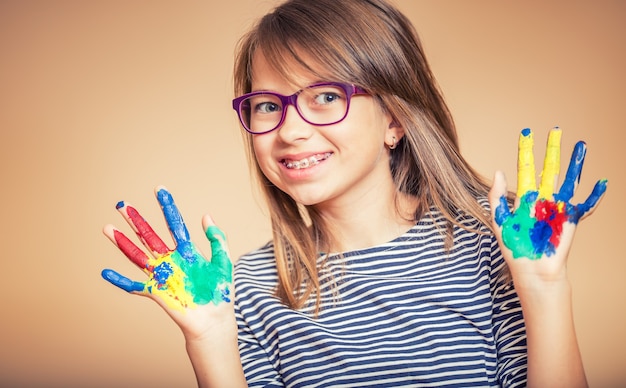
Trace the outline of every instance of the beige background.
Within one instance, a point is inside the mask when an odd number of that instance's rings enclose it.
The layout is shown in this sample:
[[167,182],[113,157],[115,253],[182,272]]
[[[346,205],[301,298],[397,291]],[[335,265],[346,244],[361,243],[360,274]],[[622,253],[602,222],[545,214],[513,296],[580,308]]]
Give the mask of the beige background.
[[[0,0],[0,148],[2,268],[0,351],[0,386],[193,386],[195,382],[178,328],[150,301],[124,294],[100,279],[101,268],[111,267],[139,280],[143,276],[99,232],[106,222],[125,227],[113,205],[122,198],[135,204],[161,233],[166,230],[151,189],[165,183],[176,197],[193,236],[205,247],[199,221],[202,214],[210,211],[229,237],[234,257],[254,248],[270,237],[266,219],[250,185],[240,136],[230,104],[233,44],[254,19],[275,4],[273,0],[197,1],[36,1]],[[570,271],[575,293],[576,321],[589,380],[594,387],[611,387],[626,382],[625,258],[620,240],[624,238],[624,146],[626,87],[626,3],[621,1],[430,1],[396,0],[417,26],[432,64],[458,124],[464,153],[480,171],[490,177],[496,168],[504,169],[510,181],[515,181],[515,156],[518,131],[526,126],[535,129],[539,162],[547,129],[557,124],[563,128],[564,165],[576,140],[585,139],[590,149],[577,201],[584,198],[597,178],[609,178],[609,193],[595,215],[581,224],[571,259]]]

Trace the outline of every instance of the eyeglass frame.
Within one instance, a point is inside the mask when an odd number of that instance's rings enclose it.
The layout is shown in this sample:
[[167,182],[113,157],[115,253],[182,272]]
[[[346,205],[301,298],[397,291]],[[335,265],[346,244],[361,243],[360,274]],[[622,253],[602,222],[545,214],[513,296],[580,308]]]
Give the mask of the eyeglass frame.
[[[336,124],[342,121],[346,118],[349,111],[352,95],[369,94],[364,88],[353,84],[337,82],[322,82],[313,84],[299,90],[292,95],[286,96],[275,92],[267,91],[258,91],[244,94],[232,100],[232,107],[237,113],[240,122],[245,130],[249,133],[255,135],[259,135],[269,133],[279,128],[283,125],[286,115],[288,105],[294,106],[300,117],[306,122],[312,125],[319,126],[326,126]],[[321,86],[334,86],[342,88],[346,94],[346,109],[344,115],[338,120],[328,123],[320,124],[312,122],[304,117],[297,104],[297,98],[304,90]],[[272,129],[260,132],[255,132],[248,128],[242,116],[242,108],[243,102],[247,99],[258,95],[271,95],[278,98],[282,105],[281,118],[276,126]]]

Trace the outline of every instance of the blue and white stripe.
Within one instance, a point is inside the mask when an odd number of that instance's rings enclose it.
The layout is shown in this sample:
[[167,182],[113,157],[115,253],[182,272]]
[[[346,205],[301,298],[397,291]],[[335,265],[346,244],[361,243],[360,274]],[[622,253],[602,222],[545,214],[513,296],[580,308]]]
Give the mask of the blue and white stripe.
[[[524,386],[526,377],[526,338],[520,305],[514,289],[502,281],[501,275],[505,264],[494,237],[490,233],[480,234],[455,226],[453,248],[446,253],[442,232],[444,219],[431,213],[401,237],[379,246],[329,257],[326,268],[336,281],[335,287],[322,293],[322,310],[316,319],[313,306],[294,311],[282,305],[274,295],[277,278],[272,243],[238,259],[235,269],[236,308],[241,360],[250,386],[327,387],[385,387],[418,386],[423,387]],[[477,222],[467,221],[467,226],[474,227]]]

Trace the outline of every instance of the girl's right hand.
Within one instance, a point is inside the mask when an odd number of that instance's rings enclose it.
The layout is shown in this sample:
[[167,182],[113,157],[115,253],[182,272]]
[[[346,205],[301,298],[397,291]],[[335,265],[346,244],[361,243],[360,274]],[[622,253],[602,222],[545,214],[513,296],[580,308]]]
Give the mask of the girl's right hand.
[[147,254],[120,231],[111,225],[104,226],[103,232],[125,255],[129,259],[143,270],[149,276],[145,282],[134,281],[110,269],[102,270],[102,277],[112,284],[130,293],[149,297],[158,303],[172,318],[179,326],[188,341],[204,340],[212,336],[224,336],[224,330],[236,334],[233,303],[232,266],[224,234],[213,222],[208,215],[203,217],[202,224],[211,245],[211,261],[207,260],[190,240],[188,231],[170,193],[163,187],[158,187],[155,191],[169,229],[176,244],[175,249],[170,249],[136,210],[126,202],[119,202],[116,207],[133,229],[149,253]]

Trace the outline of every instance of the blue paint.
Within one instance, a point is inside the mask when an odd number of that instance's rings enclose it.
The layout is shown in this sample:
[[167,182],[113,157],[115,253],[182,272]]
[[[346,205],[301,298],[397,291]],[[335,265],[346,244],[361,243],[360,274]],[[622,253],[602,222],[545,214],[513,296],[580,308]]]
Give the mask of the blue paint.
[[608,179],[602,179],[596,183],[592,192],[583,204],[579,205],[578,208],[584,210],[585,213],[595,206],[606,191],[608,183]]
[[608,181],[604,179],[597,182],[588,198],[582,203],[577,205],[573,205],[569,203],[580,180],[582,170],[586,154],[586,143],[580,140],[574,147],[567,172],[560,190],[558,193],[554,194],[555,201],[561,201],[566,203],[566,210],[569,217],[569,222],[576,223],[588,212],[596,205],[606,191]]
[[158,265],[154,267],[153,274],[154,278],[160,286],[166,283],[166,282],[173,273],[174,272],[172,267],[168,262],[163,262]]
[[586,143],[580,140],[574,147],[567,172],[559,192],[554,195],[555,201],[569,202],[569,200],[573,197],[575,189],[580,180],[581,173],[586,153]]
[[230,289],[228,288],[223,288],[221,291],[221,296],[222,300],[228,303],[231,301],[230,294]]
[[608,182],[606,179],[599,180],[595,185],[594,188],[588,198],[582,203],[575,206],[568,204],[567,211],[570,216],[569,221],[573,223],[578,223],[581,217],[591,210],[598,202],[606,191]]
[[552,228],[548,222],[542,221],[537,221],[534,226],[530,229],[529,234],[531,240],[534,248],[535,254],[539,254],[544,253],[550,256],[555,253],[555,249],[554,245],[550,242],[550,238],[552,235]]
[[201,256],[197,250],[192,242],[181,242],[177,247],[178,254],[180,252],[181,257],[189,263],[194,263],[197,259],[197,257]]
[[140,292],[144,291],[145,287],[145,283],[133,281],[121,275],[115,271],[108,269],[104,269],[101,274],[103,278],[112,284],[128,292]]
[[[574,206],[570,202],[579,183],[586,154],[586,142],[580,141],[574,147],[566,175],[558,193],[554,194],[549,198],[538,200],[540,192],[530,189],[519,197],[520,205],[514,212],[510,211],[505,197],[502,196],[494,212],[494,219],[497,224],[502,227],[502,238],[504,245],[511,250],[514,258],[524,257],[534,260],[555,254],[560,242],[564,223],[569,222],[575,224],[596,206],[606,191],[608,183],[606,179],[597,182],[592,192],[584,202]],[[530,129],[523,129],[522,136],[531,136]],[[544,166],[543,174],[547,172]]]
[[495,212],[495,220],[498,225],[501,226],[504,222],[510,215],[511,214],[508,205],[508,203],[505,196],[501,196],[500,199],[499,205],[496,207]]
[[538,191],[529,191],[523,196],[528,204],[532,204],[535,203],[538,197]]
[[125,206],[125,202],[123,201],[119,201],[116,205],[116,209],[119,209],[124,207]]
[[157,193],[157,199],[161,206],[165,218],[169,228],[176,243],[177,249],[184,258],[189,261],[194,261],[193,257],[196,253],[191,243],[190,236],[183,219],[170,193],[165,189],[159,189]]

